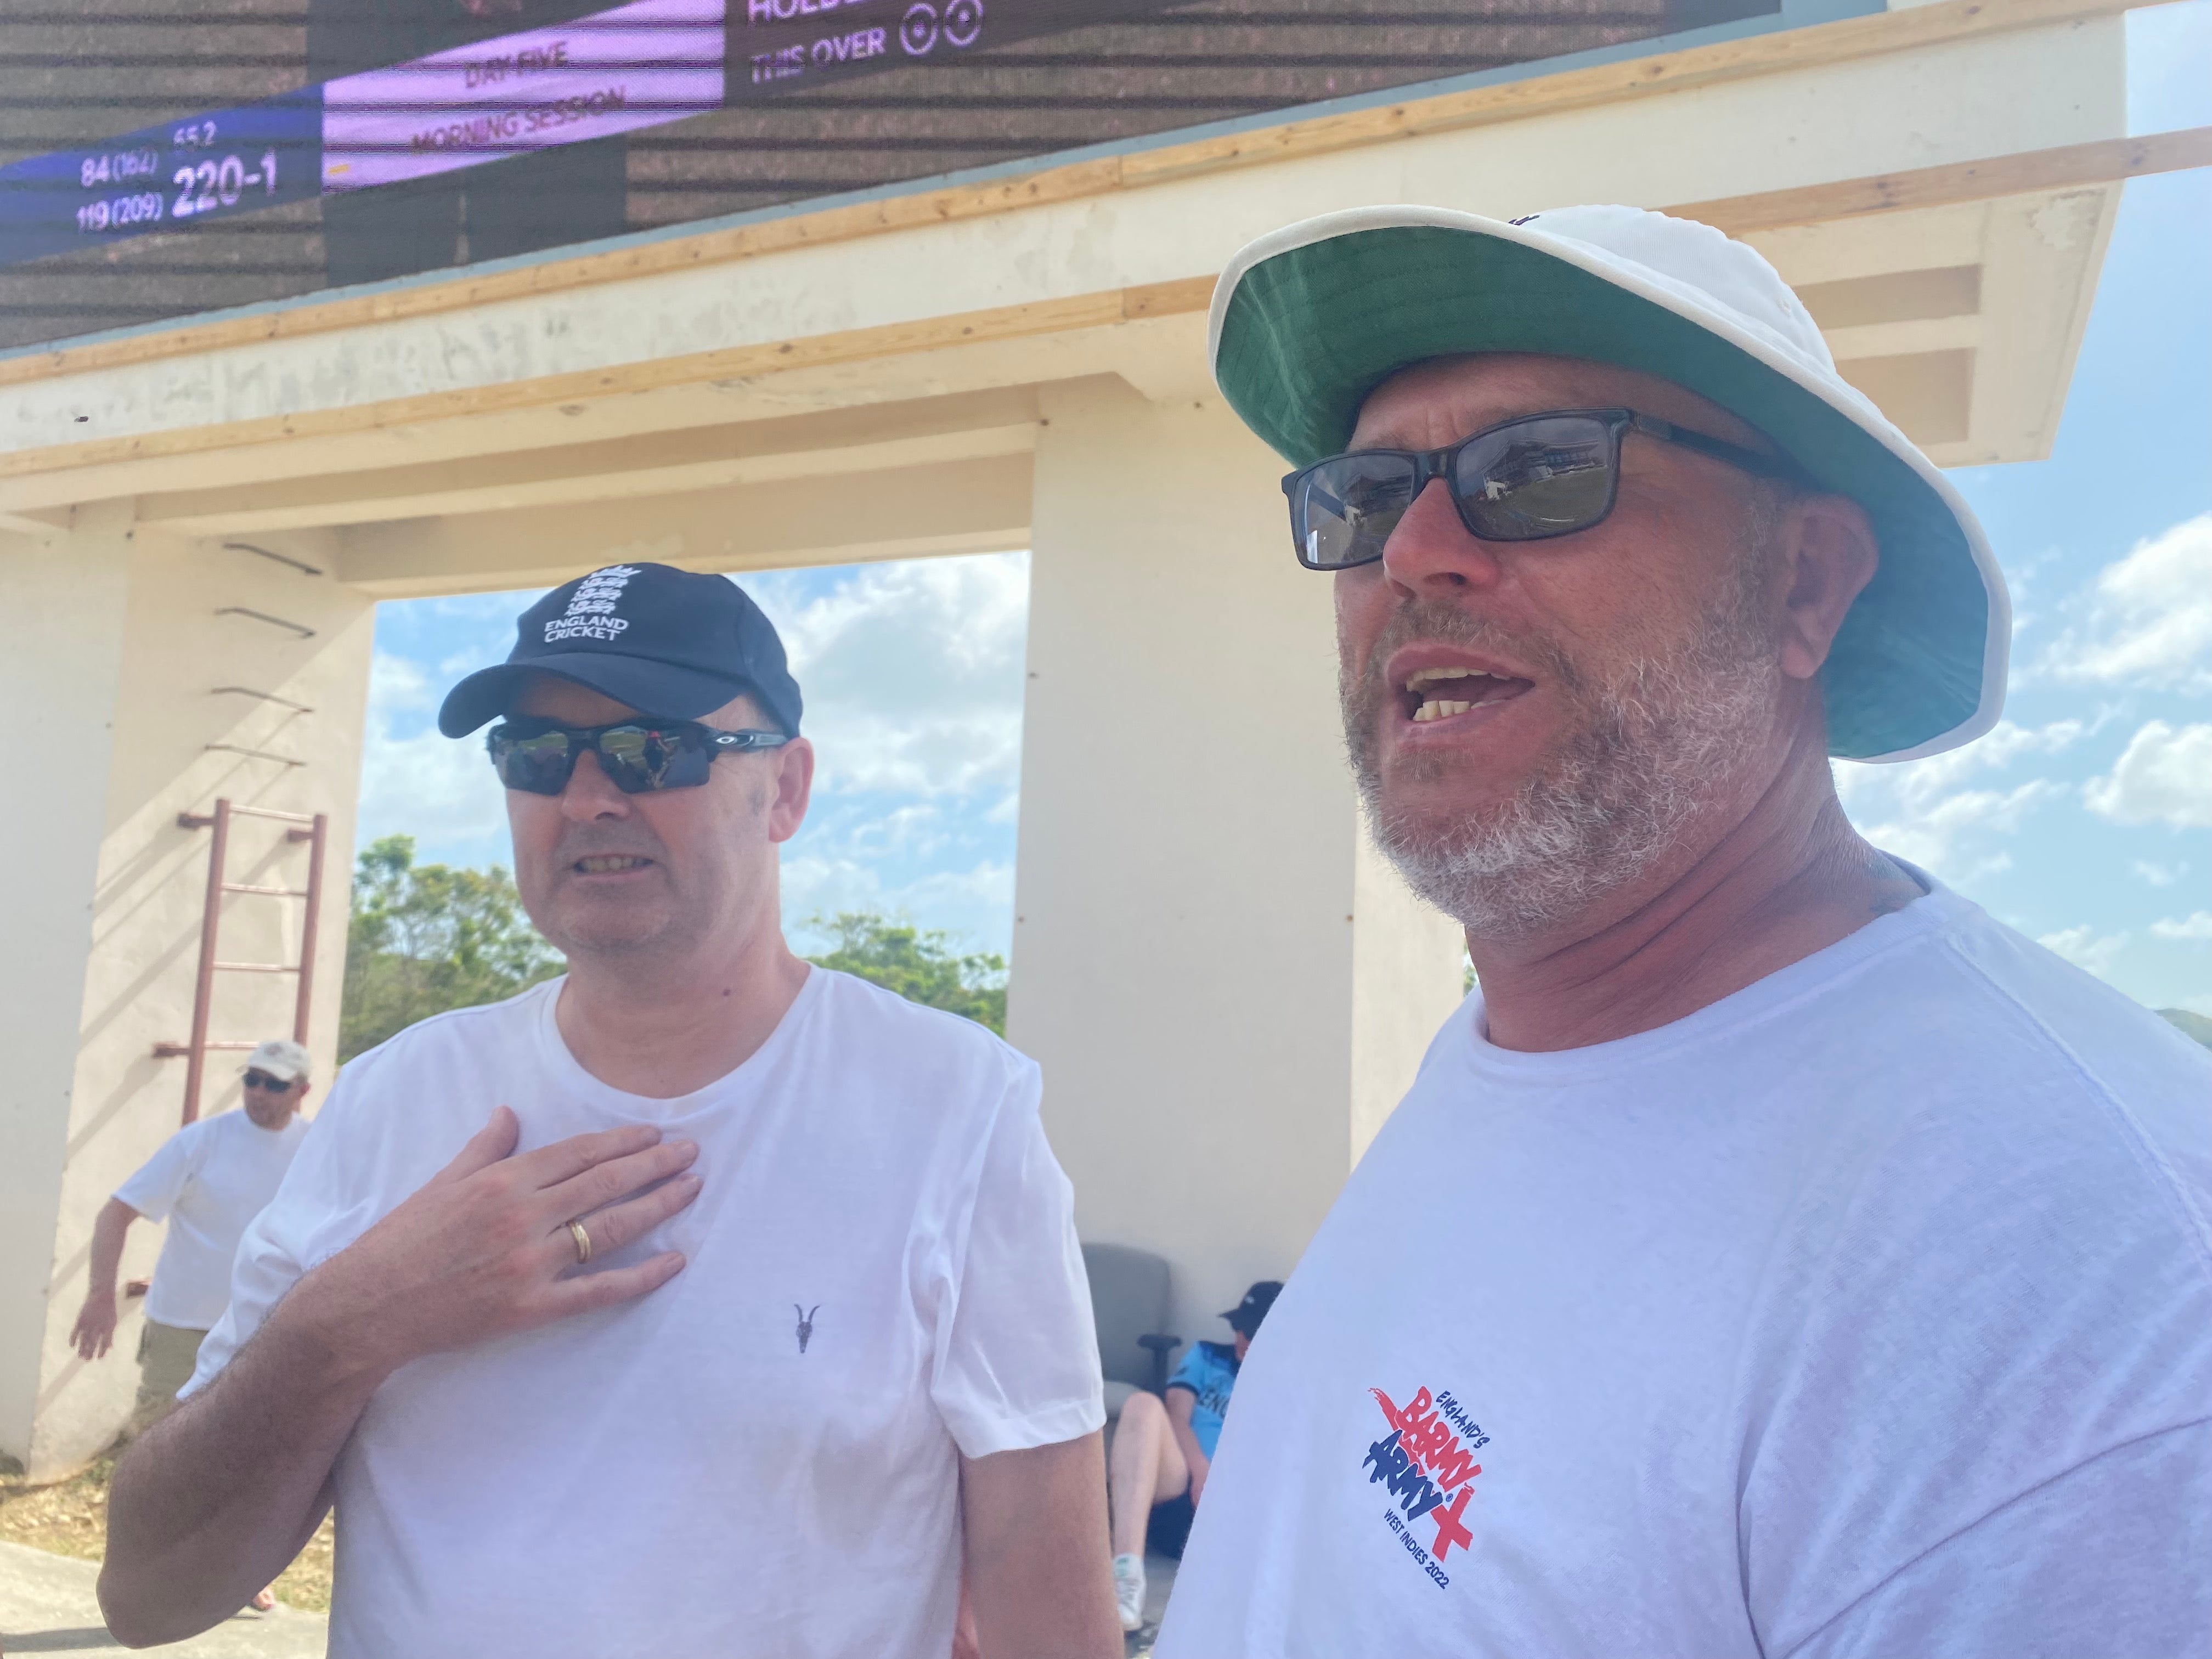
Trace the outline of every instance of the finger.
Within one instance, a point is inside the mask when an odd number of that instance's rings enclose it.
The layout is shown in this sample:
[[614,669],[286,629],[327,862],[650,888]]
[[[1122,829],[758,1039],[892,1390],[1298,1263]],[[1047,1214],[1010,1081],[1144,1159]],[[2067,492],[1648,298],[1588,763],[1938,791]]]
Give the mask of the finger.
[[[592,1242],[592,1254],[596,1256],[613,1252],[641,1237],[694,1201],[703,1183],[699,1176],[687,1172],[633,1200],[598,1212],[582,1223]],[[550,1235],[550,1249],[556,1259],[574,1255],[574,1237],[564,1222]]]
[[548,1222],[556,1223],[586,1215],[630,1196],[640,1189],[687,1169],[697,1155],[696,1143],[681,1139],[652,1146],[607,1162],[597,1164],[557,1185],[550,1186],[543,1194]]
[[664,1285],[686,1265],[684,1255],[670,1250],[631,1267],[605,1270],[560,1281],[550,1288],[558,1316],[567,1316],[635,1299]]
[[651,1125],[633,1125],[573,1137],[531,1152],[517,1160],[517,1169],[528,1187],[553,1188],[599,1165],[655,1146],[661,1139],[661,1131]]
[[458,1182],[512,1155],[519,1139],[519,1120],[511,1109],[503,1104],[495,1109],[483,1127],[466,1143],[454,1159],[428,1184],[437,1185]]

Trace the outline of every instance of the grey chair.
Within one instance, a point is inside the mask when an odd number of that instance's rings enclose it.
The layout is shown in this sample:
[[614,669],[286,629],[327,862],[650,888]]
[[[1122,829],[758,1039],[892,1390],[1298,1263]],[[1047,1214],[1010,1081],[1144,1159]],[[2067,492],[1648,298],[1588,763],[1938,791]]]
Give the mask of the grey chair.
[[1125,1246],[1087,1243],[1081,1246],[1091,1291],[1109,1421],[1116,1418],[1130,1395],[1140,1390],[1164,1392],[1170,1354],[1183,1340],[1164,1331],[1170,1311],[1170,1282],[1168,1262],[1152,1252]]

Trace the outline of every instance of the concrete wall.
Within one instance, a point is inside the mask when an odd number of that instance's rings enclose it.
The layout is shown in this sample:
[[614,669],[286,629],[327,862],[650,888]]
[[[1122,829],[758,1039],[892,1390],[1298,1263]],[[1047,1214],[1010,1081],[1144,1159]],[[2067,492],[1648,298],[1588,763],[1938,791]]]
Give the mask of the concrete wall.
[[[80,1362],[66,1344],[84,1289],[91,1221],[111,1192],[179,1126],[185,1061],[153,1057],[154,1044],[188,1036],[210,836],[176,825],[179,811],[206,812],[216,799],[331,816],[311,1046],[321,1080],[334,1070],[353,829],[374,605],[344,586],[253,555],[133,527],[127,502],[80,512],[72,528],[40,539],[0,536],[0,592],[18,630],[0,671],[27,756],[45,756],[0,829],[7,866],[27,875],[9,887],[9,935],[37,944],[0,960],[0,1029],[10,1061],[0,1082],[0,1449],[39,1474],[63,1470],[105,1445],[128,1412],[137,1382],[135,1302],[104,1361]],[[288,975],[218,975],[210,1036],[254,1039],[291,1034],[293,981]],[[234,895],[220,936],[225,960],[295,962],[304,908],[296,901]],[[307,849],[285,842],[283,825],[242,817],[234,825],[227,872],[234,882],[304,886]],[[201,1115],[237,1107],[240,1054],[210,1054]],[[150,1273],[161,1229],[134,1226],[122,1276]],[[313,629],[313,638],[244,616],[216,614],[228,606],[255,610]],[[270,691],[313,709],[305,714],[217,686]],[[207,745],[228,744],[304,759],[296,768]],[[315,562],[316,538],[301,537],[281,545]]]
[[1369,865],[1340,745],[1329,580],[1296,566],[1279,520],[1279,462],[1216,401],[1155,404],[1104,379],[1048,394],[1036,453],[1028,681],[1009,1037],[1044,1066],[1046,1127],[1075,1185],[1079,1226],[1086,1240],[1136,1244],[1166,1255],[1175,1272],[1178,1334],[1223,1340],[1218,1314],[1254,1279],[1286,1276],[1437,1025],[1459,998],[1460,945],[1454,929]]
[[0,611],[11,618],[11,640],[0,656],[0,704],[40,740],[15,749],[12,810],[0,818],[11,879],[6,905],[8,949],[0,952],[0,1450],[26,1462],[44,1372],[43,1333],[63,1170],[68,1155],[82,994],[92,940],[92,917],[129,599],[128,505],[86,514],[82,531],[40,541],[0,535]]

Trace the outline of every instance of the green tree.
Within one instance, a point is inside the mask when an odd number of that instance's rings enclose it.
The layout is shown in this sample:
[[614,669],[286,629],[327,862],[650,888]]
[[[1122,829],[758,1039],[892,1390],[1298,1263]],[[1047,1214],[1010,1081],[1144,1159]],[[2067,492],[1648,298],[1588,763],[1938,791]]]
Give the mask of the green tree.
[[410,1025],[440,1012],[502,1000],[562,971],[562,958],[529,923],[513,879],[501,866],[482,870],[415,864],[413,837],[393,835],[376,841],[359,855],[353,893],[341,1018],[341,1062],[374,1047]]
[[855,975],[921,1004],[963,1015],[1003,1036],[1006,999],[1005,959],[994,954],[955,954],[949,933],[924,930],[873,914],[848,912],[831,918],[813,917],[805,925],[836,939],[835,949],[807,959],[817,965]]

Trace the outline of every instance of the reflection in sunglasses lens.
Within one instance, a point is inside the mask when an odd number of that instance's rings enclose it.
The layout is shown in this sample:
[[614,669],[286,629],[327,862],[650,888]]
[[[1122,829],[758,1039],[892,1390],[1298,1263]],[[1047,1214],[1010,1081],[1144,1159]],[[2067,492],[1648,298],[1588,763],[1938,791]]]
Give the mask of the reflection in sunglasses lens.
[[[706,783],[714,751],[687,728],[669,729],[626,725],[599,729],[593,750],[601,772],[623,792],[633,794]],[[556,731],[520,738],[501,729],[493,738],[489,752],[499,776],[507,788],[547,795],[562,794],[573,774],[575,758],[568,732]]]
[[508,787],[532,793],[557,794],[565,787],[573,767],[567,735],[556,732],[532,737],[507,739],[498,757],[502,781]]
[[1502,541],[1556,535],[1585,527],[1602,518],[1612,500],[1613,436],[1604,422],[1585,418],[1529,421],[1500,432],[1464,451],[1460,457],[1455,488],[1481,535]]
[[1316,470],[1303,488],[1303,543],[1308,564],[1322,568],[1365,562],[1374,558],[1411,502],[1413,463],[1401,456],[1354,454],[1334,460]]

